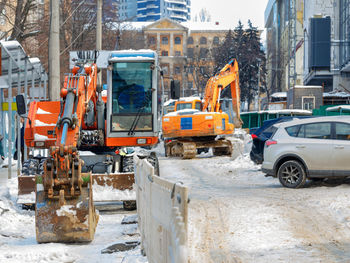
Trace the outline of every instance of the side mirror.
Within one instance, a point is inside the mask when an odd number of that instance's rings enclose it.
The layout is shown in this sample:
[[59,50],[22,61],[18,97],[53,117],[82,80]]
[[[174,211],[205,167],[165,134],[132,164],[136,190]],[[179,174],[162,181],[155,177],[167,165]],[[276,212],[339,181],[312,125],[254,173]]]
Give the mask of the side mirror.
[[21,116],[26,114],[27,113],[26,108],[26,103],[23,95],[17,95],[16,97],[17,113]]

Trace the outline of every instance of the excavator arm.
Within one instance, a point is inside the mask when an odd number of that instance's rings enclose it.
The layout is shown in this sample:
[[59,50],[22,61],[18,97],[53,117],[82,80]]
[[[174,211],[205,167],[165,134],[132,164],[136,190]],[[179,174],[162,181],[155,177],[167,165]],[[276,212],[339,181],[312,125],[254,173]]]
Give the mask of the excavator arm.
[[96,95],[97,69],[96,65],[92,64],[87,66],[73,68],[72,73],[65,78],[64,87],[61,92],[60,112],[55,130],[56,136],[56,141],[55,145],[50,147],[50,157],[45,160],[44,167],[44,173],[41,178],[42,187],[37,188],[36,195],[36,225],[37,239],[38,243],[47,242],[87,242],[92,241],[98,219],[93,204],[91,187],[92,181],[90,173],[82,174],[83,161],[79,156],[77,145],[80,139],[79,136],[86,112],[93,110],[88,108],[88,102],[92,100],[97,100]]
[[221,69],[219,73],[212,77],[208,80],[206,86],[203,107],[202,111],[215,112],[221,112],[220,101],[221,96],[221,92],[228,86],[230,86],[232,101],[233,110],[236,114],[236,119],[235,117],[234,123],[236,127],[240,127],[242,123],[240,116],[240,98],[239,75],[238,62],[234,59],[233,59]]

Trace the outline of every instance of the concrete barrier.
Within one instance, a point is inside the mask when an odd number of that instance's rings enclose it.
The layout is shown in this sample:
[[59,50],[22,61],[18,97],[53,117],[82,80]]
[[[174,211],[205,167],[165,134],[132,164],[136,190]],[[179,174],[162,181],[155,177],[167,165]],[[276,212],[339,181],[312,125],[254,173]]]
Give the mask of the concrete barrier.
[[155,175],[153,166],[145,159],[141,159],[135,155],[134,159],[135,163],[135,178],[137,202],[137,208],[139,220],[139,227],[141,235],[141,248],[143,252],[147,256],[149,263],[183,263],[188,262],[188,239],[187,235],[188,223],[188,188],[183,186],[180,182],[174,184]]

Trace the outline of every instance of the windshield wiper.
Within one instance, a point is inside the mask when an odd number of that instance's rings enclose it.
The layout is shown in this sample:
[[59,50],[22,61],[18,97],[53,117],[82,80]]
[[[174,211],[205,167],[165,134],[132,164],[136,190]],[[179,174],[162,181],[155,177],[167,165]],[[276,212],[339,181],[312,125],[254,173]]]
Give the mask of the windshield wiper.
[[144,106],[141,108],[140,108],[137,114],[134,119],[132,124],[128,133],[128,135],[133,135],[135,134],[135,130],[139,120],[142,112],[143,112]]

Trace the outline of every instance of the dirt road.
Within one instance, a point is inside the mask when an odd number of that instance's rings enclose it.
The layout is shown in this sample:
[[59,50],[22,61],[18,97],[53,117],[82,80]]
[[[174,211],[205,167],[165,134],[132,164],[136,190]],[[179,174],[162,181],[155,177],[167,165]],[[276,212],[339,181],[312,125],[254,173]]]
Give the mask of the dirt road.
[[175,181],[181,181],[190,188],[189,232],[190,254],[191,262],[350,262],[350,181],[342,184],[334,183],[308,183],[304,189],[287,189],[280,186],[277,178],[265,178],[259,167],[250,162],[248,156],[242,156],[235,160],[227,157],[201,157],[191,160],[160,158],[160,168],[162,176]]

